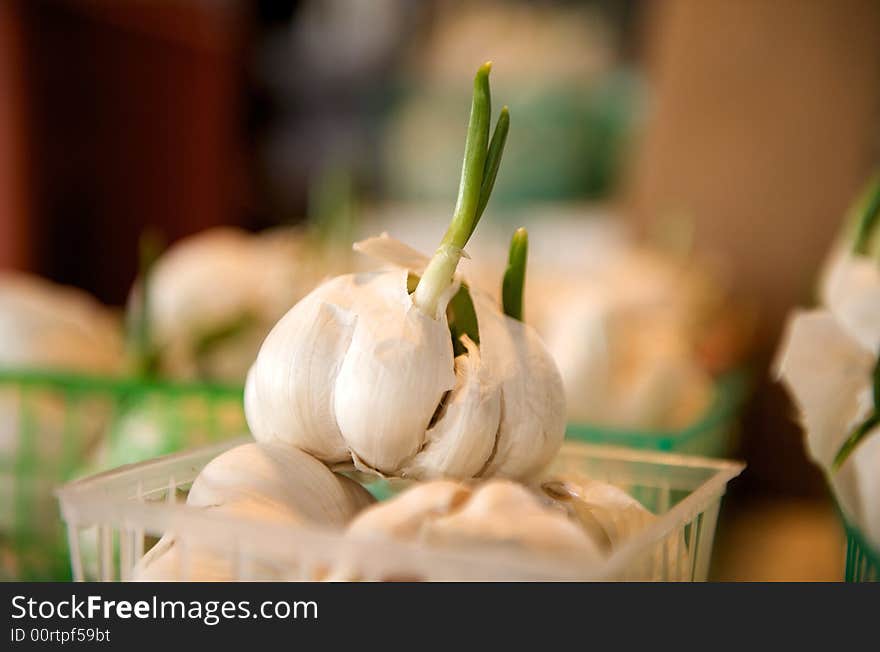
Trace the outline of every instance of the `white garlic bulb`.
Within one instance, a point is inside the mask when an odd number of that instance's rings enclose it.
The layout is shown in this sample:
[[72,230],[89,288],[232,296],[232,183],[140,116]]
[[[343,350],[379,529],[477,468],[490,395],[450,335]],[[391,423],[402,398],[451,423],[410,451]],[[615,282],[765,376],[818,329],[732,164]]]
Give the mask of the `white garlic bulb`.
[[[213,460],[201,471],[190,489],[186,502],[190,506],[226,515],[284,524],[307,523],[336,528],[345,526],[356,513],[374,501],[371,495],[356,482],[336,473],[309,455],[296,448],[253,443],[239,446],[224,453]],[[234,561],[222,547],[192,535],[180,542],[173,533],[166,533],[138,564],[134,572],[134,579],[142,581],[168,581],[184,579],[194,581],[221,581],[235,579]]]
[[9,271],[0,273],[0,367],[9,368],[67,369],[101,374],[116,373],[121,369],[123,348],[121,327],[118,317],[87,294],[75,288],[59,285],[31,275]]
[[538,325],[546,339],[547,347],[559,367],[565,389],[569,417],[573,422],[609,427],[649,430],[681,429],[697,421],[708,408],[713,396],[712,378],[700,366],[695,356],[693,343],[686,331],[671,314],[619,295],[614,290],[587,283],[578,283],[558,288],[551,294],[567,310],[549,315]]
[[874,412],[873,389],[873,374],[877,359],[877,351],[863,347],[863,343],[880,336],[880,319],[874,322],[873,332],[856,312],[842,323],[830,309],[797,311],[790,319],[785,331],[775,365],[777,375],[785,384],[794,399],[805,434],[806,448],[812,459],[824,469],[838,502],[844,511],[876,545],[880,545],[880,494],[877,490],[877,469],[880,458],[880,427],[871,428],[839,467],[835,467],[835,459],[851,435]]
[[[579,475],[570,473],[543,483],[540,487],[546,495],[567,509],[571,517],[583,527],[606,555],[618,550],[624,542],[638,534],[654,522],[657,518],[634,498],[618,487]],[[678,530],[655,545],[648,547],[644,553],[629,561],[622,571],[623,575],[615,578],[623,580],[642,580],[685,581],[690,579],[691,558],[682,532]]]
[[[324,276],[323,266],[309,252],[301,236],[291,232],[278,232],[256,235],[228,227],[218,227],[183,239],[171,246],[150,268],[148,285],[148,310],[151,345],[159,356],[161,372],[172,377],[189,379],[198,378],[239,382],[243,380],[260,344],[273,323],[296,301],[314,287]],[[135,286],[129,301],[131,318],[138,318],[141,308],[140,283]]]
[[564,399],[558,371],[533,329],[504,315],[490,298],[472,289],[471,294],[480,332],[480,346],[464,338],[465,353],[455,358],[445,308],[461,284],[457,279],[442,298],[436,318],[415,307],[407,286],[408,272],[421,272],[427,259],[386,237],[361,243],[359,249],[410,267],[334,278],[312,292],[285,315],[267,337],[248,376],[244,404],[249,425],[257,441],[281,442],[300,447],[328,463],[352,460],[359,469],[385,475],[425,479],[440,477],[464,478],[493,475],[524,478],[542,468],[557,451],[564,433]]
[[[453,481],[439,480],[414,485],[395,497],[366,509],[353,520],[347,529],[346,536],[357,541],[395,540],[416,543],[431,547],[448,549],[493,548],[535,553],[585,562],[600,560],[605,556],[599,545],[578,522],[525,486],[508,480],[494,479],[475,486]],[[356,560],[344,558],[339,560],[328,579],[339,581],[358,579],[361,575]]]

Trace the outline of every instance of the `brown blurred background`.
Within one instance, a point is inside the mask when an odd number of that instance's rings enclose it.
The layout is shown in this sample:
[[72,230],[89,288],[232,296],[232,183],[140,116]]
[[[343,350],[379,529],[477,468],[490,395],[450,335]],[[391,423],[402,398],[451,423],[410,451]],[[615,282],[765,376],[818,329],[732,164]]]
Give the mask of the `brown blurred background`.
[[[0,0],[0,266],[30,270],[90,290],[106,303],[121,304],[135,276],[137,240],[146,225],[158,225],[171,240],[219,223],[256,228],[301,219],[307,208],[309,183],[326,166],[341,165],[354,171],[360,193],[371,199],[395,194],[397,178],[383,160],[382,133],[392,100],[408,94],[419,54],[423,36],[464,9],[466,2],[254,2],[178,0]],[[548,11],[585,10],[603,29],[567,59],[591,58],[599,63],[569,72],[590,77],[592,112],[602,129],[583,133],[594,158],[563,160],[568,169],[588,170],[567,185],[527,184],[501,190],[501,203],[552,198],[616,202],[624,217],[650,233],[664,216],[683,213],[693,218],[695,245],[728,261],[739,292],[759,308],[761,319],[753,370],[763,380],[787,309],[808,302],[816,269],[839,227],[841,214],[876,160],[880,122],[880,3],[870,0],[675,0],[663,1],[532,2]],[[780,388],[759,379],[744,419],[742,452],[750,468],[736,485],[721,523],[714,575],[720,579],[839,579],[843,562],[840,530],[818,473],[805,461],[800,436]],[[514,12],[520,3],[500,3]]]

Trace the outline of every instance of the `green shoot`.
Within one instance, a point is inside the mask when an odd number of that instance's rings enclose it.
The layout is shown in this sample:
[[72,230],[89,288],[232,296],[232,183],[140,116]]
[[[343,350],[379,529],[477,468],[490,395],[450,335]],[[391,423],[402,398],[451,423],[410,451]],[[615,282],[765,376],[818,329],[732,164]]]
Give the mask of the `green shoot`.
[[523,322],[523,306],[525,275],[527,262],[528,248],[528,234],[525,228],[518,228],[512,238],[509,250],[508,265],[503,277],[502,290],[502,304],[504,313],[514,319]]
[[506,107],[502,110],[490,144],[489,131],[491,112],[491,98],[489,85],[490,61],[479,68],[474,79],[473,95],[458,197],[452,220],[437,250],[425,270],[413,294],[413,303],[425,313],[437,319],[440,299],[451,284],[464,247],[473,233],[489,199],[496,178],[509,128],[509,114]]

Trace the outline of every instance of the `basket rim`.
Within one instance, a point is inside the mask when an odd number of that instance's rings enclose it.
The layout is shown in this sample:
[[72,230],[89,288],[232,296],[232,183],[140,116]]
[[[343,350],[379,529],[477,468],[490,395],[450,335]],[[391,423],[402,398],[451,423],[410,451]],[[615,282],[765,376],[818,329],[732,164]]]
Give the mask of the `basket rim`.
[[588,441],[593,438],[600,438],[604,440],[620,440],[621,442],[644,441],[661,441],[671,446],[681,444],[722,425],[733,416],[746,397],[749,389],[749,375],[746,369],[730,370],[718,377],[713,384],[713,397],[700,417],[690,424],[679,429],[640,430],[631,428],[597,425],[585,422],[573,421],[568,422],[566,428],[566,436],[579,441]]
[[[625,462],[659,464],[674,468],[684,468],[709,471],[710,475],[678,502],[600,563],[535,556],[519,551],[500,550],[496,547],[475,546],[463,551],[430,548],[410,542],[382,540],[381,548],[387,556],[390,549],[402,559],[418,559],[428,554],[432,560],[444,560],[473,567],[479,576],[480,570],[507,568],[527,577],[579,580],[600,580],[609,578],[635,560],[645,551],[708,509],[724,495],[728,482],[740,474],[746,465],[742,462],[579,442],[565,442],[560,452],[565,457],[580,455]],[[204,464],[204,460],[238,445],[255,441],[249,437],[243,437],[118,468],[72,482],[56,489],[65,523],[79,527],[110,523],[122,527],[136,527],[158,532],[228,534],[231,522],[241,524],[251,540],[272,542],[295,536],[305,544],[311,543],[319,549],[344,554],[373,549],[380,543],[374,540],[342,537],[340,531],[312,524],[295,525],[270,523],[240,516],[234,517],[197,510],[183,503],[158,502],[154,503],[125,500],[105,492],[108,485],[142,471],[160,471],[170,465],[196,459],[203,461],[188,468],[195,475]],[[89,517],[101,512],[101,520]]]

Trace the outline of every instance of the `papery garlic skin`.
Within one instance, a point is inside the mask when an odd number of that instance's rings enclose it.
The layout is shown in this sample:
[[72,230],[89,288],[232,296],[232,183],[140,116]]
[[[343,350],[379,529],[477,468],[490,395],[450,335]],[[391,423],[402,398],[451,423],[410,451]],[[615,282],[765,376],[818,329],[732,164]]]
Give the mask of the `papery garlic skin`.
[[806,436],[807,450],[813,460],[826,469],[830,469],[837,453],[854,428],[870,414],[872,407],[870,380],[875,362],[874,355],[860,344],[830,311],[823,309],[796,311],[788,321],[774,367],[777,376],[784,382],[796,403]]
[[[570,473],[545,481],[542,485],[543,493],[567,509],[573,519],[583,527],[606,555],[618,549],[628,540],[636,536],[656,521],[656,516],[623,490],[611,484],[594,480],[579,474]],[[676,530],[667,538],[652,546],[621,569],[622,575],[614,579],[627,580],[687,581],[691,579],[691,554],[685,542],[683,532]]]
[[[459,482],[440,480],[417,484],[395,497],[366,509],[353,520],[345,534],[353,541],[395,541],[415,543],[440,549],[514,550],[576,560],[582,563],[601,560],[605,555],[585,530],[562,510],[550,505],[525,486],[508,480],[494,479],[474,486]],[[361,578],[361,572],[355,559],[344,558],[339,561],[327,579],[345,581]]]
[[829,257],[820,284],[820,293],[822,301],[841,324],[864,348],[876,352],[880,349],[880,271],[876,259],[855,255],[835,249]]
[[838,503],[848,518],[858,525],[875,546],[880,546],[880,492],[876,470],[880,461],[880,428],[875,428],[867,433],[838,470],[834,468],[835,457],[851,434],[874,411],[872,379],[877,353],[863,346],[875,339],[874,333],[880,333],[880,321],[863,321],[864,312],[842,321],[833,311],[826,309],[796,312],[787,325],[775,365],[777,375],[785,384],[795,401],[804,428],[808,453],[825,471]]
[[[275,441],[297,446],[330,464],[350,460],[361,470],[416,479],[457,478],[496,475],[518,478],[533,474],[549,461],[561,445],[565,427],[563,390],[555,365],[533,329],[505,316],[487,296],[471,291],[482,340],[479,346],[464,341],[468,352],[455,360],[444,308],[460,285],[457,279],[442,299],[436,320],[415,307],[407,289],[408,269],[397,268],[386,271],[337,277],[320,286],[291,309],[269,333],[247,378],[245,408],[249,425],[257,441]],[[413,265],[419,262],[418,254],[386,237],[377,239],[383,257]],[[369,241],[358,246],[362,251],[371,247]]]
[[[296,448],[253,443],[239,446],[222,454],[210,462],[195,479],[187,497],[187,505],[234,518],[242,518],[289,525],[308,523],[333,528],[342,528],[361,510],[375,501],[368,491],[352,480],[335,473],[311,456]],[[134,568],[135,581],[229,581],[235,579],[233,561],[210,542],[190,535],[184,543],[179,542],[173,533],[167,533]]]

